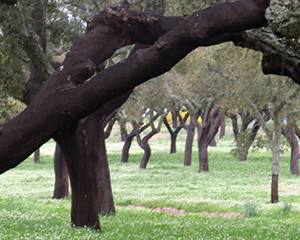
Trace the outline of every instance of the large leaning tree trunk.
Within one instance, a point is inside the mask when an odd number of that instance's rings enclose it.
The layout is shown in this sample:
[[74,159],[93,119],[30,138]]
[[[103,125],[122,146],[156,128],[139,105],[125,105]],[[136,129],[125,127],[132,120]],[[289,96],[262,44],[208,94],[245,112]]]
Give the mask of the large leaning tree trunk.
[[164,118],[163,121],[170,135],[170,139],[171,143],[170,148],[170,153],[173,154],[177,152],[177,137],[182,128],[184,128],[186,120],[188,119],[189,115],[187,112],[184,117],[182,117],[179,111],[171,111],[172,120],[170,124],[170,121],[169,123],[167,117]]
[[55,199],[62,199],[67,197],[69,193],[69,176],[66,161],[64,157],[63,153],[59,145],[57,144],[56,144],[54,156],[54,167],[55,179],[53,197]]
[[[93,112],[103,104],[138,85],[167,71],[190,52],[198,46],[206,46],[236,39],[237,35],[233,33],[266,25],[265,10],[270,2],[266,0],[241,0],[236,2],[219,4],[204,10],[200,10],[186,18],[158,17],[148,22],[149,16],[142,14],[135,14],[125,9],[102,12],[89,24],[87,33],[75,43],[63,64],[63,69],[52,74],[30,105],[16,117],[1,126],[0,145],[0,172],[2,173],[16,166],[29,156],[33,151],[52,137],[58,129],[67,123],[81,118]],[[147,49],[141,50],[129,57],[123,62],[115,65],[90,78],[95,67],[113,54],[116,49],[128,44],[139,41],[145,43],[152,44],[158,36],[162,37]],[[151,24],[159,31],[148,31]],[[139,26],[143,25],[143,34],[139,34]],[[106,42],[111,42],[108,47]],[[123,31],[128,26],[127,31]]]
[[198,145],[199,163],[199,172],[203,171],[204,172],[208,172],[209,170],[208,153],[208,147],[211,142],[215,137],[218,132],[219,127],[221,122],[222,114],[219,107],[210,107],[205,110],[204,114],[202,114],[202,125],[197,124],[197,128],[198,136],[197,141]]
[[[156,113],[154,116],[150,111],[150,116],[149,123],[146,124],[136,130],[135,134],[138,144],[143,150],[144,151],[143,156],[140,162],[140,169],[146,169],[148,163],[151,156],[151,148],[149,142],[149,141],[152,137],[160,132],[163,120],[163,117],[161,117],[156,127],[155,124],[156,119],[160,117],[161,113]],[[143,136],[140,135],[144,132],[149,126],[151,130],[148,133]]]
[[[232,126],[234,135],[234,138],[236,143],[238,156],[240,161],[246,161],[248,156],[249,149],[253,143],[258,132],[260,128],[260,122],[251,115],[250,113],[241,111],[239,114],[235,113],[231,113],[230,116],[232,122]],[[239,127],[238,120],[238,116],[240,116],[240,119],[241,123]]]
[[187,133],[185,145],[184,158],[184,166],[191,166],[192,162],[192,155],[193,145],[195,133],[195,124],[194,124],[197,120],[197,115],[195,114],[191,114],[190,116],[190,120],[189,124],[187,128]]
[[115,209],[112,194],[110,176],[106,152],[104,128],[108,117],[125,102],[129,94],[125,94],[104,105],[94,113],[85,118],[80,120],[77,124],[65,126],[57,135],[57,140],[63,151],[67,163],[70,179],[72,191],[72,198],[71,221],[73,225],[81,227],[85,226],[100,230],[100,225],[98,215],[99,212],[106,215],[110,215],[115,213]]

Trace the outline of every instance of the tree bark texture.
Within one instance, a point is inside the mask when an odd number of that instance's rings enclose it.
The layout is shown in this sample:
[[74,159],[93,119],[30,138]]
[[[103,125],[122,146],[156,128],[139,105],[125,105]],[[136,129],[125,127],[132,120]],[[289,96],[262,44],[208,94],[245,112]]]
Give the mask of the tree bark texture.
[[290,168],[291,174],[295,175],[299,175],[299,145],[296,133],[295,127],[287,127],[287,128],[283,130],[285,136],[289,144],[291,149],[290,162]]
[[[135,134],[137,139],[138,144],[143,150],[144,151],[143,156],[140,162],[140,169],[146,169],[148,163],[151,156],[151,148],[149,144],[149,140],[155,135],[160,132],[161,126],[164,118],[163,116],[161,117],[157,126],[158,127],[155,127],[154,123],[156,119],[160,116],[160,113],[157,113],[154,117],[153,114],[150,118],[149,123],[145,125],[138,129],[137,130]],[[145,135],[143,136],[141,136],[141,135],[145,129],[146,130],[149,127],[151,127],[151,131]]]
[[190,121],[189,125],[187,129],[187,133],[185,146],[184,161],[184,166],[191,166],[192,162],[192,155],[193,145],[195,133],[195,127],[193,118],[195,118],[195,117],[192,113],[190,117]]
[[56,144],[55,152],[54,157],[54,165],[55,181],[54,186],[53,199],[62,199],[67,197],[69,193],[69,176],[66,161],[65,159],[62,151],[58,144]]
[[220,128],[221,118],[221,112],[219,107],[213,107],[209,109],[206,109],[207,113],[206,112],[202,118],[202,123],[201,127],[198,123],[197,128],[198,136],[197,141],[198,145],[199,163],[199,172],[203,171],[208,173],[209,169],[208,154],[208,147],[211,142],[215,137],[218,132],[219,126]]
[[130,93],[128,92],[104,105],[92,114],[75,124],[69,124],[58,133],[58,141],[62,149],[67,162],[72,190],[72,198],[71,221],[73,225],[81,227],[85,226],[100,230],[100,224],[98,216],[99,212],[106,215],[110,215],[115,214],[115,210],[112,193],[110,176],[106,152],[105,141],[104,126],[107,122],[107,118],[123,104],[127,99]]
[[281,126],[279,121],[278,116],[274,116],[274,134],[272,150],[272,174],[271,193],[271,203],[276,203],[279,201],[278,188],[278,183],[280,167],[280,158],[281,152],[280,154],[281,138]]
[[[133,122],[131,123],[132,127],[132,129],[128,134],[126,129],[126,137],[124,141],[124,144],[122,149],[122,153],[121,162],[126,163],[129,161],[129,153],[132,142],[138,127],[139,127],[137,123]],[[122,138],[122,135],[121,136]]]

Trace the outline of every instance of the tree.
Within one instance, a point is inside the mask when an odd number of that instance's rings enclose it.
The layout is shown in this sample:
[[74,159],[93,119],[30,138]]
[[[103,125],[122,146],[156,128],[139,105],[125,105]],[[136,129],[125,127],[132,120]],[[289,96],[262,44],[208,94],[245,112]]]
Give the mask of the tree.
[[[177,152],[176,141],[177,143],[177,137],[179,133],[185,126],[185,124],[189,116],[189,113],[185,111],[186,112],[184,112],[180,110],[176,110],[174,111],[170,111],[168,115],[164,117],[163,122],[167,129],[170,135],[171,144],[170,149],[170,153],[173,154]],[[168,116],[170,116],[170,120],[169,121]]]
[[[210,64],[210,68],[219,75],[219,80],[223,78],[223,87],[224,91],[230,92],[226,100],[234,106],[234,102],[239,104],[235,106],[244,111],[248,111],[250,115],[249,119],[256,119],[264,131],[267,137],[269,146],[272,150],[272,173],[271,196],[271,202],[275,203],[279,201],[278,190],[278,181],[280,170],[280,157],[281,137],[285,119],[290,115],[295,114],[298,110],[297,101],[299,101],[299,93],[300,89],[298,85],[281,77],[265,77],[258,71],[259,67],[259,63],[256,59],[261,57],[258,53],[244,50],[239,52],[228,48],[220,48],[217,52],[221,50],[225,54],[226,59],[223,57],[222,61],[226,60],[221,70],[218,70],[218,61]],[[246,72],[241,70],[244,66],[253,70]],[[243,64],[240,65],[234,61],[236,59],[243,60]],[[240,85],[233,90],[232,86],[238,84]],[[270,119],[273,125],[267,124]],[[247,118],[243,124],[247,123]]]
[[[232,125],[234,136],[235,141],[237,146],[237,151],[239,158],[240,161],[246,161],[248,156],[248,152],[255,139],[256,135],[260,128],[260,122],[256,119],[253,116],[250,112],[241,110],[240,109],[239,113],[230,113],[230,117],[232,121]],[[238,115],[240,118],[241,123],[239,127],[238,120]]]
[[[187,18],[162,17],[158,15],[140,13],[129,11],[125,9],[117,10],[112,9],[102,12],[89,23],[87,33],[75,43],[65,60],[61,69],[52,74],[27,108],[15,118],[3,125],[0,138],[0,171],[3,172],[14,167],[24,160],[32,151],[53,136],[58,139],[60,134],[58,130],[67,124],[77,125],[77,120],[94,112],[101,106],[130,90],[135,86],[167,71],[190,52],[200,45],[205,46],[235,39],[241,39],[240,35],[234,33],[252,28],[261,27],[267,23],[264,16],[265,10],[270,2],[266,0],[241,0],[234,3],[223,3],[207,9],[198,11]],[[149,48],[141,50],[129,57],[123,62],[110,67],[91,78],[98,66],[122,46],[138,42],[150,44]],[[72,217],[72,221],[77,225],[84,225],[100,227],[93,212],[90,218],[78,222]],[[287,65],[285,74],[297,79],[291,70],[295,70],[292,62]],[[277,70],[271,68],[271,72]],[[159,41],[154,41],[159,37]],[[108,47],[107,42],[111,43]]]

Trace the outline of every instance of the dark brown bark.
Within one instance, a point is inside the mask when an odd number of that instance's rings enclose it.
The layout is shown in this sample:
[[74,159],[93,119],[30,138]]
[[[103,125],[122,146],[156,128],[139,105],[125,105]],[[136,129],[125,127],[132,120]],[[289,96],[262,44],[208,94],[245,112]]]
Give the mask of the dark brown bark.
[[192,152],[194,139],[195,133],[195,128],[193,118],[196,116],[192,115],[190,117],[190,121],[189,125],[187,129],[187,134],[185,146],[184,162],[184,166],[190,166],[192,163]]
[[115,210],[114,200],[113,197],[111,183],[110,174],[107,156],[105,143],[103,135],[103,128],[100,128],[100,147],[99,151],[100,171],[100,213],[106,215],[114,215],[116,211]]
[[173,154],[177,152],[177,134],[172,134],[171,136],[171,140],[170,153]]
[[278,175],[272,174],[271,192],[271,203],[275,203],[279,202],[278,187]]
[[141,147],[144,151],[143,156],[140,162],[140,169],[146,169],[148,163],[151,156],[151,149],[149,144],[148,141],[144,141],[141,143]]
[[[140,162],[140,168],[142,169],[146,169],[148,163],[151,156],[151,148],[149,144],[149,140],[155,135],[160,132],[161,126],[163,121],[163,117],[160,119],[158,124],[156,128],[154,124],[155,121],[160,115],[158,112],[154,117],[151,113],[151,116],[149,122],[149,123],[136,130],[135,135],[137,139],[138,144],[144,151],[143,156]],[[145,129],[146,130],[149,127],[151,127],[151,131],[144,136],[141,136],[141,135]]]
[[115,209],[112,194],[110,176],[107,158],[105,145],[104,126],[111,115],[115,111],[126,101],[130,93],[128,92],[104,105],[94,113],[85,118],[80,120],[77,124],[70,124],[63,129],[58,133],[58,140],[66,158],[70,177],[72,192],[72,198],[71,221],[74,226],[82,227],[85,226],[96,229],[100,229],[100,225],[98,217],[98,213],[100,212],[106,215],[111,215],[115,213]]
[[217,145],[216,139],[214,137],[211,142],[210,141],[209,146],[214,147],[218,146]]
[[[167,71],[190,52],[198,46],[206,46],[232,40],[228,33],[236,32],[252,28],[261,27],[266,24],[265,16],[265,10],[269,4],[268,0],[241,0],[236,2],[219,4],[207,9],[198,11],[184,20],[176,18],[160,18],[156,21],[150,22],[146,17],[123,17],[128,13],[119,15],[108,13],[103,18],[103,13],[92,21],[88,28],[87,34],[77,41],[64,62],[63,70],[52,75],[35,98],[31,105],[16,117],[5,124],[1,127],[0,144],[0,174],[16,166],[25,159],[37,148],[52,137],[55,132],[66,123],[83,117],[95,111],[99,106],[108,101],[142,83]],[[110,67],[88,81],[84,82],[93,72],[94,67],[109,57],[117,48],[133,42],[146,42],[150,44],[172,27],[175,20],[177,21],[176,26],[147,49],[138,51],[123,62]],[[159,31],[147,31],[152,22],[158,25]],[[132,21],[128,30],[131,34],[125,31],[121,31],[129,21]],[[139,32],[141,24],[146,24],[143,28],[143,35]],[[136,19],[139,24],[134,24]],[[108,47],[106,42],[111,42]],[[127,39],[132,41],[123,41]]]
[[133,139],[135,135],[133,134],[134,135],[129,134],[126,139],[125,141],[122,149],[122,153],[121,162],[127,163],[129,159],[129,152],[132,142]]
[[126,122],[120,121],[119,120],[120,131],[121,141],[125,142],[126,138],[127,140],[128,135],[126,127]]
[[204,171],[204,172],[208,172],[209,168],[208,155],[208,147],[211,142],[215,137],[218,132],[219,126],[220,128],[221,119],[221,115],[222,115],[219,107],[208,107],[208,108],[204,110],[204,112],[202,116],[202,123],[201,127],[195,120],[195,124],[197,124],[197,128],[198,135],[197,142],[198,146],[199,162],[199,172]]
[[105,125],[104,134],[104,138],[106,139],[110,136],[114,125],[116,121],[116,119],[112,118],[108,121],[108,122],[106,126]]
[[39,148],[34,151],[34,155],[33,162],[36,163],[40,163],[40,149]]
[[[126,128],[125,127],[126,132],[126,136],[122,150],[122,153],[121,162],[127,163],[129,159],[129,152],[133,139],[134,138],[136,133],[141,126],[141,124],[139,124],[135,121],[132,121],[131,124],[132,128],[130,132],[128,133]],[[149,123],[148,125],[143,127],[144,128],[149,126]],[[123,125],[126,127],[126,124]]]
[[290,162],[290,168],[291,174],[295,175],[299,175],[299,145],[296,133],[295,127],[287,127],[287,128],[283,130],[284,135],[286,138],[289,144],[291,149]]
[[[100,123],[98,114],[93,114],[88,117],[79,121],[78,124],[71,125],[65,128],[60,134],[60,143],[67,162],[71,185],[72,191],[71,223],[75,226],[82,227],[84,226],[96,229],[100,229],[100,225],[98,215],[100,208],[100,162],[98,157],[100,142]],[[99,131],[95,131],[96,128]]]
[[56,145],[54,157],[54,165],[55,179],[53,197],[55,199],[61,199],[66,198],[69,194],[69,178],[68,171],[65,158],[61,149],[57,143]]
[[203,171],[204,172],[208,172],[209,170],[208,153],[208,146],[206,142],[200,141],[199,142],[199,172]]

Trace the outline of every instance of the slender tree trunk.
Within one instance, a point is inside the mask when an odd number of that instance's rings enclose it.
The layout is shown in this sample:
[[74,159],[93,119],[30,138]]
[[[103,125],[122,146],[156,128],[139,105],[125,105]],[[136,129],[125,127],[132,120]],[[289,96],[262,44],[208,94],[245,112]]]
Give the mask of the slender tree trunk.
[[299,175],[299,145],[298,140],[295,133],[295,129],[294,128],[290,131],[292,131],[291,151],[291,161],[290,166],[291,174],[295,175]]
[[40,148],[39,148],[35,150],[34,155],[34,163],[40,163]]
[[277,203],[279,201],[278,188],[278,179],[279,175],[273,174],[272,175],[271,190],[271,203]]
[[68,171],[65,158],[61,149],[57,143],[56,145],[54,157],[54,164],[55,180],[53,196],[54,199],[62,199],[68,196],[69,192],[69,182]]
[[278,120],[275,115],[274,120],[274,126],[275,130],[274,135],[272,150],[272,174],[271,193],[271,203],[276,203],[279,201],[278,188],[278,183],[280,167],[280,155],[281,135],[281,128],[279,120]]
[[171,144],[170,148],[170,152],[171,154],[175,154],[177,151],[176,140],[177,142],[177,134],[175,133],[171,134],[170,133]]
[[195,133],[195,127],[193,123],[192,116],[189,118],[191,118],[190,123],[187,130],[187,134],[185,146],[184,162],[184,166],[190,166],[192,162],[192,154],[193,144]]
[[140,163],[140,168],[142,169],[146,169],[148,163],[151,155],[151,149],[149,144],[148,141],[143,141],[142,145],[143,147],[144,153]]

